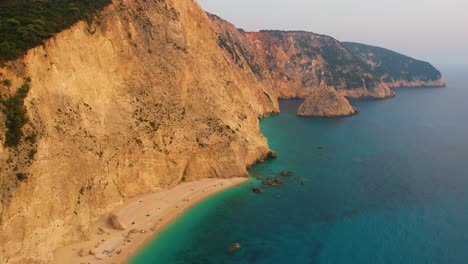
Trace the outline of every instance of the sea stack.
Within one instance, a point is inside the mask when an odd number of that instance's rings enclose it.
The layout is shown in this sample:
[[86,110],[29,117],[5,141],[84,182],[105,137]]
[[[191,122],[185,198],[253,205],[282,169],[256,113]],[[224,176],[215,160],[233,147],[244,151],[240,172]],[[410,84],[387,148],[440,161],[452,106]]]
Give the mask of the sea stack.
[[301,104],[296,115],[304,117],[339,117],[350,116],[356,114],[357,112],[356,108],[353,107],[346,98],[337,92],[333,87],[323,84],[314,89],[311,95],[306,98],[303,104]]

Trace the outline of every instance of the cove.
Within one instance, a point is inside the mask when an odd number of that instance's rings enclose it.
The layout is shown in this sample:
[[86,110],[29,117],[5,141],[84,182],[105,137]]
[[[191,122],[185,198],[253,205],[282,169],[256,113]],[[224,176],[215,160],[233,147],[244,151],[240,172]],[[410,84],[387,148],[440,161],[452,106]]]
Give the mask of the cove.
[[[247,183],[216,195],[194,206],[146,246],[129,262],[134,264],[151,263],[345,263],[464,263],[468,257],[468,230],[466,226],[468,219],[468,123],[465,119],[468,115],[468,85],[467,68],[445,67],[443,71],[448,84],[447,88],[396,89],[396,98],[387,100],[351,102],[360,109],[360,114],[348,118],[326,119],[310,119],[295,117],[300,100],[281,101],[281,114],[261,121],[261,130],[269,140],[271,148],[279,153],[279,158],[257,165],[250,170],[251,175],[266,178],[286,170],[294,172],[294,176],[285,178],[283,186],[263,189],[261,194],[252,193],[251,188],[262,186],[254,177]],[[235,242],[241,243],[241,249],[233,253],[229,253],[229,246]]]

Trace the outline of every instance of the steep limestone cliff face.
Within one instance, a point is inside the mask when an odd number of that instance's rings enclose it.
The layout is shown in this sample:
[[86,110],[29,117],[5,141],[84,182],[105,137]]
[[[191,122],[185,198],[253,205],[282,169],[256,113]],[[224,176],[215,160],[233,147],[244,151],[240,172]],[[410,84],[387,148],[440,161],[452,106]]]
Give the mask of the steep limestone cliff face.
[[[71,242],[84,239],[89,235],[90,220],[107,211],[114,205],[132,196],[175,185],[182,181],[210,177],[230,177],[247,175],[246,167],[267,155],[269,150],[266,140],[259,132],[258,118],[279,111],[276,99],[253,74],[236,70],[219,46],[208,17],[194,0],[116,0],[108,6],[91,26],[81,22],[51,39],[44,46],[30,50],[24,58],[6,65],[0,69],[3,79],[13,80],[10,88],[1,88],[3,97],[12,96],[21,84],[29,81],[30,90],[25,100],[28,121],[23,129],[24,135],[19,145],[15,148],[0,146],[0,242],[0,263],[50,263],[53,249]],[[0,114],[0,134],[5,135],[5,115]],[[26,136],[35,134],[37,139],[32,140]],[[38,151],[31,157],[30,150]]]
[[263,87],[262,89],[267,97],[270,97],[272,102],[277,102],[277,88],[273,83],[273,79],[260,53],[246,35],[245,31],[238,29],[232,24],[215,15],[207,13],[212,23],[213,28],[217,34],[217,38],[218,46],[223,50],[225,57],[230,63],[234,67],[244,75],[249,77],[251,83],[257,82]]
[[356,43],[345,42],[344,45],[352,52],[362,59],[386,84],[393,88],[400,87],[445,87],[446,85],[439,71],[429,63],[412,58],[387,49]]
[[313,90],[311,94],[305,100],[300,106],[297,113],[298,116],[307,117],[341,117],[353,115],[357,113],[357,110],[352,106],[350,104],[346,98],[340,94],[332,87],[322,84]]

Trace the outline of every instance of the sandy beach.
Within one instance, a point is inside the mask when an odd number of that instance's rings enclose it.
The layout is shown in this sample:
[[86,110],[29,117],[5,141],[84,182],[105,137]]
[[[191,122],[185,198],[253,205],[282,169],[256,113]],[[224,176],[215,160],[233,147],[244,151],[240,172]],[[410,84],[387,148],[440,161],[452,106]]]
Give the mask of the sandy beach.
[[183,212],[198,202],[216,193],[231,187],[245,182],[248,178],[235,178],[231,179],[206,179],[194,182],[183,183],[172,189],[157,192],[136,197],[128,200],[123,204],[117,207],[112,211],[125,226],[126,230],[116,230],[109,223],[108,218],[108,214],[102,216],[91,224],[92,236],[90,240],[77,243],[55,250],[54,255],[54,260],[56,264],[63,263],[75,264],[88,263],[101,263],[105,264],[118,263],[124,263],[143,246]]

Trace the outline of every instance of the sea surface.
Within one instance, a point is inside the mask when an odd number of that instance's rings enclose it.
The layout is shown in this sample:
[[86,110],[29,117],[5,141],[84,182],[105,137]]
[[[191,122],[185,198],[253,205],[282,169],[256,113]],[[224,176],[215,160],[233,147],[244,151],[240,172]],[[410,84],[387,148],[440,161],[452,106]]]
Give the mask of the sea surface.
[[[329,119],[307,119],[294,116],[300,100],[281,101],[282,114],[261,120],[261,131],[268,137],[271,148],[279,153],[279,158],[256,166],[250,170],[250,174],[265,178],[278,175],[281,171],[293,171],[295,176],[285,178],[283,186],[267,188],[260,195],[251,191],[252,186],[261,186],[260,182],[252,178],[248,183],[216,195],[193,207],[157,237],[132,260],[131,264],[162,263],[176,264],[181,263],[219,264],[226,263],[306,263],[368,264],[391,263],[445,263],[449,264],[468,263],[468,67],[441,67],[448,88],[416,88],[395,90],[398,97],[386,100],[352,101],[360,110],[360,114],[349,118]],[[241,249],[229,253],[230,244],[240,243]]]

